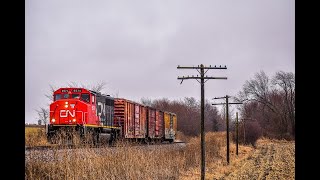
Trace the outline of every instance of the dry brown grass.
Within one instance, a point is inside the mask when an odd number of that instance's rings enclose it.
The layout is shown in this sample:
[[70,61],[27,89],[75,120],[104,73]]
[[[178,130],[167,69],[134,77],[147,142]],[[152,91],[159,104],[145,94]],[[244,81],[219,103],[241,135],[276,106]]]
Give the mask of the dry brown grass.
[[51,156],[51,159],[35,158],[40,157],[37,152],[33,152],[30,154],[31,158],[26,162],[25,175],[26,179],[171,179],[177,179],[179,175],[179,152],[167,150],[158,150],[156,149],[147,151],[139,148],[127,147],[120,147],[111,149],[110,148],[100,149],[88,149],[88,148],[69,151],[56,150],[43,156],[47,157]]
[[[26,158],[25,175],[26,179],[180,179],[188,171],[192,170],[199,165],[200,150],[198,138],[192,138],[185,148],[177,148],[177,145],[148,146],[138,147],[123,143],[119,143],[117,148],[104,148],[100,149],[84,148],[69,151],[65,150],[55,150],[43,152],[35,151],[28,152]],[[207,133],[207,159],[213,159],[219,155],[219,151],[222,144],[220,140],[221,133]]]
[[46,137],[45,128],[41,127],[25,127],[25,146],[31,147],[34,146],[48,145]]
[[251,148],[247,147],[243,147],[239,150],[243,154],[233,158],[229,166],[223,165],[216,169],[216,173],[212,176],[207,176],[211,179],[276,179],[295,179],[295,154],[294,141],[279,140],[275,140],[264,138],[257,140],[257,145],[256,149]]
[[[84,148],[73,150],[56,150],[41,152],[37,151],[33,151],[26,153],[25,174],[25,179],[125,179],[200,179],[200,138],[196,137],[192,138],[184,137],[188,143],[185,148],[179,148],[175,145],[149,146],[135,147],[125,143],[118,143],[118,147],[114,148]],[[267,177],[268,180],[273,177],[277,179],[290,179],[294,178],[294,147],[289,143],[282,141],[277,141],[266,139],[262,139],[257,142],[257,150],[250,146],[239,146],[239,156],[235,156],[235,144],[231,143],[230,150],[230,166],[226,162],[226,143],[225,132],[213,133],[206,133],[206,179],[251,179],[255,177],[257,179]],[[284,143],[288,149],[284,152],[285,156],[283,158],[281,148]],[[273,144],[274,150],[268,151],[269,144]],[[265,156],[269,157],[264,160],[259,160]],[[272,160],[269,156],[275,153]],[[178,135],[178,137],[183,137],[183,134]],[[257,168],[260,173],[255,173]],[[264,172],[268,169],[268,173]],[[270,168],[274,171],[269,171]],[[252,162],[259,162],[259,164]],[[259,169],[258,167],[264,167]]]

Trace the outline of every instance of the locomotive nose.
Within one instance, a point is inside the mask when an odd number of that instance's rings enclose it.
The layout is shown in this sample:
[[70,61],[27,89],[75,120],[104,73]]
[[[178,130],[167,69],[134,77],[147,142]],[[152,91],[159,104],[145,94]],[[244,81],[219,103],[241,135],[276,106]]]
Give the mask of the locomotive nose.
[[67,100],[59,103],[57,109],[57,113],[56,115],[59,120],[58,124],[76,124],[77,122],[77,118],[76,105],[78,100],[74,99],[76,100]]

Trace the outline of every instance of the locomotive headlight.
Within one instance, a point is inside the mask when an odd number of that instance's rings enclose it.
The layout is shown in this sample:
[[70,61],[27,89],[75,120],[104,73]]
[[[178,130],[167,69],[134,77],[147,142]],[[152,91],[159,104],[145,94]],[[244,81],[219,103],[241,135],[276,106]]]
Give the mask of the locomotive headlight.
[[54,123],[55,121],[55,119],[50,120]]
[[66,106],[68,103],[69,102],[65,102]]
[[71,121],[76,122],[76,119],[74,119]]
[[68,105],[66,103],[65,108],[68,108]]

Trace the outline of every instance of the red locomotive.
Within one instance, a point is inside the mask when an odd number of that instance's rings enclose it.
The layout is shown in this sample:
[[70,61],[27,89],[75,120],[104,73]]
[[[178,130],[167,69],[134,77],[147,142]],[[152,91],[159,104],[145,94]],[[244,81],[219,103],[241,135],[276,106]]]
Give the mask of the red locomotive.
[[82,138],[89,134],[91,136],[94,143],[101,141],[103,135],[107,135],[109,144],[113,142],[117,139],[127,139],[146,142],[163,141],[173,142],[175,140],[175,136],[177,129],[177,117],[175,113],[166,112],[125,99],[121,98],[115,98],[96,92],[82,88],[60,88],[53,93],[53,101],[50,105],[50,119],[47,131],[47,136],[50,143],[60,130],[74,130],[79,133],[80,137]]

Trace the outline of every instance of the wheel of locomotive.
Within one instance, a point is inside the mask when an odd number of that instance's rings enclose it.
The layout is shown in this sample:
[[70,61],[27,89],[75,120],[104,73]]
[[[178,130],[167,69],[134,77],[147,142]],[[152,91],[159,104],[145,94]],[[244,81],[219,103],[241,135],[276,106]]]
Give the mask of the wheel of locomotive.
[[114,143],[116,136],[115,132],[112,128],[110,135],[109,141],[108,142],[109,146],[112,146]]
[[93,133],[93,144],[96,146],[100,145],[99,144],[99,130],[94,130]]
[[173,139],[169,139],[169,143],[171,144],[175,141]]
[[86,131],[85,127],[79,127],[79,131],[78,129],[80,136],[80,142],[81,144],[85,144],[86,143],[86,139],[85,135]]
[[115,144],[116,142],[120,140],[120,131],[116,129],[112,129],[110,134],[109,145],[111,146]]

